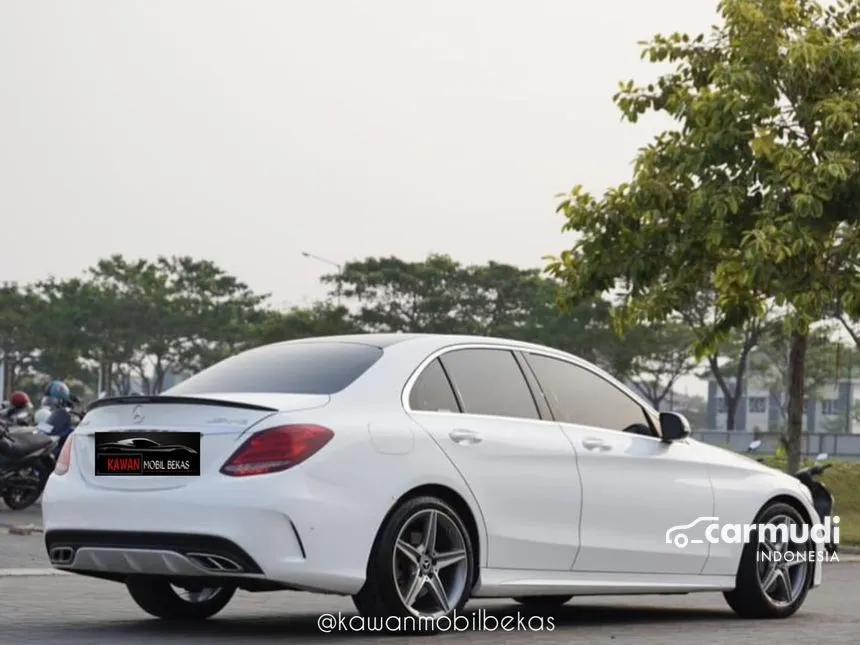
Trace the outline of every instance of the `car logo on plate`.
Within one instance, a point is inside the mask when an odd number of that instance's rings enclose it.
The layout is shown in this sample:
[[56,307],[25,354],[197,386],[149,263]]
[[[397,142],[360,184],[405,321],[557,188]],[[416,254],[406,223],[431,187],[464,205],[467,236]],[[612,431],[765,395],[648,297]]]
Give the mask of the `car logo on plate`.
[[144,417],[141,405],[136,405],[132,411],[132,419],[135,424],[143,423]]

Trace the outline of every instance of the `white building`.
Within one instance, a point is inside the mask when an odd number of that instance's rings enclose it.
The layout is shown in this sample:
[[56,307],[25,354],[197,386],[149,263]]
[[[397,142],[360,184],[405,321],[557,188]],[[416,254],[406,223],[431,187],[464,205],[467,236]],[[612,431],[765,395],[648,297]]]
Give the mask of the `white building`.
[[[857,412],[860,408],[860,379],[843,379],[833,384],[818,388],[814,397],[806,400],[804,420],[804,431],[815,432],[843,432],[860,433],[860,423]],[[780,431],[786,427],[787,403],[784,393],[771,391],[753,381],[743,383],[741,396],[736,407],[734,429],[741,431]],[[722,391],[714,379],[709,379],[708,384],[708,427],[717,430],[726,430],[727,406]]]

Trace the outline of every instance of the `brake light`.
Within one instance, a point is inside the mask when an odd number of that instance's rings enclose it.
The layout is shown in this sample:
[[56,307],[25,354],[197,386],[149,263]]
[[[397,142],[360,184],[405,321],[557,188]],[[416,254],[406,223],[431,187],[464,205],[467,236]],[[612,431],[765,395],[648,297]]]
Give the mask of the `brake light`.
[[73,435],[68,435],[58,457],[53,473],[56,475],[61,476],[65,474],[69,471],[71,462],[72,455]]
[[254,434],[241,445],[220,470],[222,474],[238,477],[271,473],[283,471],[303,462],[317,452],[333,438],[333,432],[327,428],[315,425],[298,424],[270,428]]

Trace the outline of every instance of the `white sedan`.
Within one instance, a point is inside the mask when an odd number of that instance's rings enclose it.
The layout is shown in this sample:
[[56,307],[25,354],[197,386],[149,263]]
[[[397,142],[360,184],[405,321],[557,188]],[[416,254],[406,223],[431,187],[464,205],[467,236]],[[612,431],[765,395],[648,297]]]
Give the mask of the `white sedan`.
[[[584,360],[543,346],[489,338],[430,335],[372,334],[299,340],[260,347],[221,361],[159,396],[104,399],[95,402],[62,451],[43,498],[45,542],[53,567],[74,573],[123,583],[142,610],[164,619],[204,619],[222,610],[238,588],[255,591],[296,590],[352,596],[361,615],[439,618],[462,608],[469,599],[508,597],[543,610],[581,595],[722,592],[735,612],[748,617],[783,617],[793,614],[821,579],[821,564],[814,544],[771,544],[755,535],[747,542],[694,535],[705,524],[813,524],[819,521],[809,489],[795,478],[740,455],[693,440],[683,416],[657,412],[618,381]],[[138,434],[153,432],[199,433],[199,470],[192,473],[96,475],[95,439],[101,432]],[[774,563],[761,555],[772,550],[797,549],[797,556]]]

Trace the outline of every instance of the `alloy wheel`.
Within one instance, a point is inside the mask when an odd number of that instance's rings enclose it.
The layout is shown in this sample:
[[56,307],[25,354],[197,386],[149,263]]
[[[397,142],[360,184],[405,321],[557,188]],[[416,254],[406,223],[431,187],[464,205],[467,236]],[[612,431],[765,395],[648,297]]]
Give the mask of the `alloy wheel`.
[[756,562],[758,582],[762,591],[769,601],[778,607],[784,607],[792,604],[805,590],[809,573],[807,553],[810,546],[804,542],[793,541],[791,537],[796,525],[795,520],[787,515],[777,515],[766,522],[769,527],[778,527],[779,531],[775,536],[762,535],[758,541]]
[[435,509],[421,509],[408,518],[398,533],[393,556],[393,567],[397,591],[403,605],[415,616],[438,617],[445,615],[458,606],[465,593],[469,571],[469,564],[467,560],[466,539],[456,521],[445,512]]

